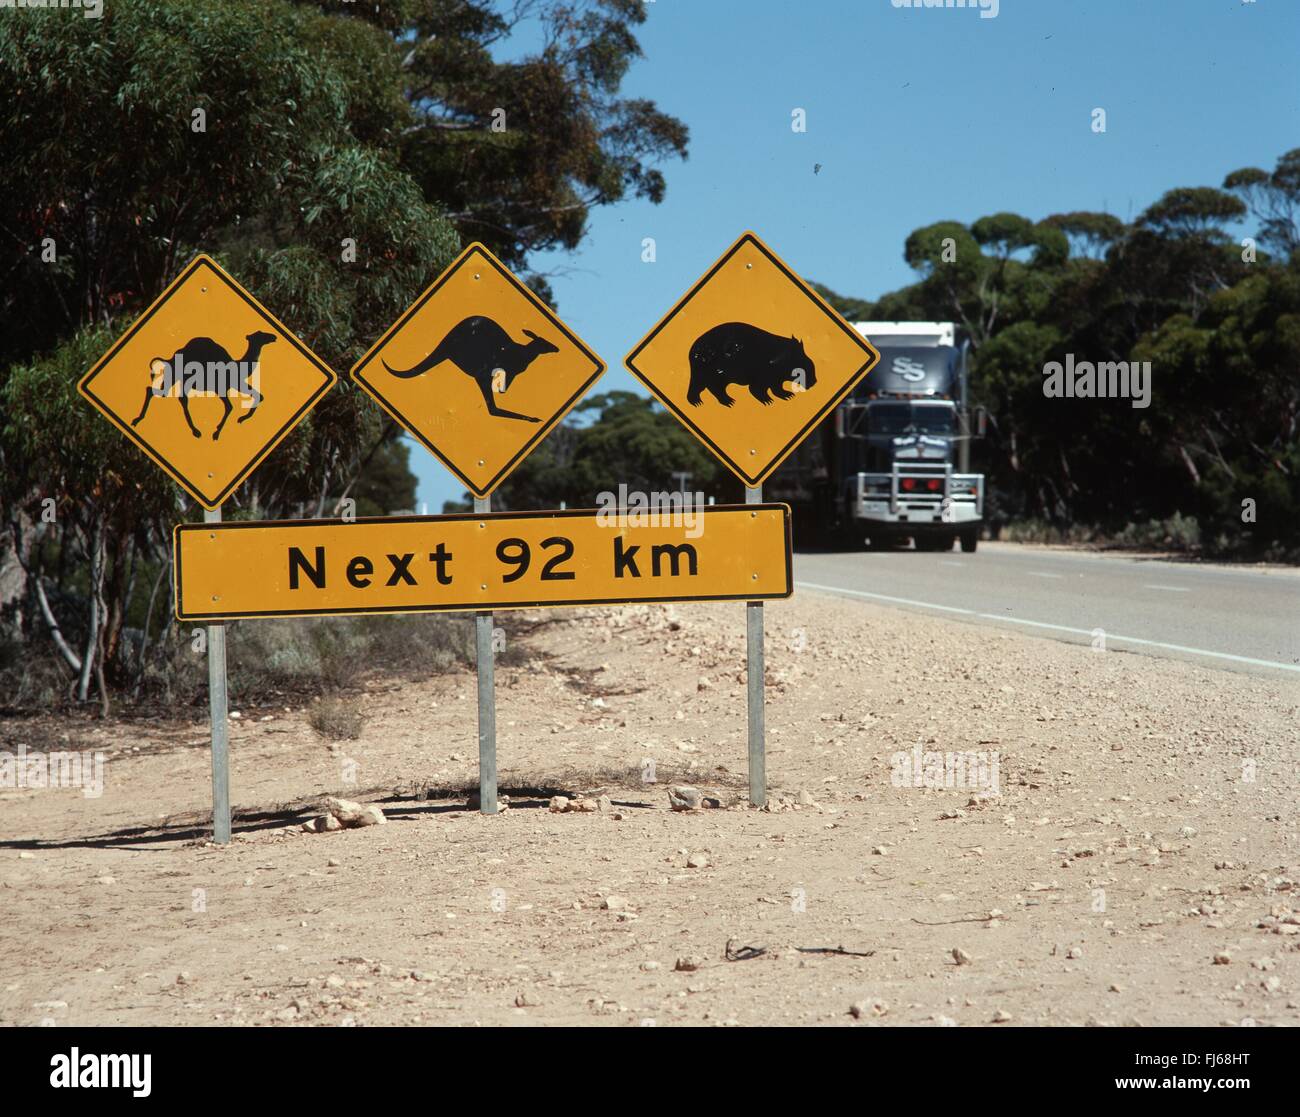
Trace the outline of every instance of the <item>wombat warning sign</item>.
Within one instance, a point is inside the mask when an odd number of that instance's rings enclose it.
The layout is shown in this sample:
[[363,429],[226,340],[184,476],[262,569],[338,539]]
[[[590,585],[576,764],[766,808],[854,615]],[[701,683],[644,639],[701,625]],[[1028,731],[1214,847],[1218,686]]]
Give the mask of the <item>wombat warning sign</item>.
[[758,486],[877,363],[880,354],[753,233],[746,232],[626,357],[625,364],[672,413],[750,487]]

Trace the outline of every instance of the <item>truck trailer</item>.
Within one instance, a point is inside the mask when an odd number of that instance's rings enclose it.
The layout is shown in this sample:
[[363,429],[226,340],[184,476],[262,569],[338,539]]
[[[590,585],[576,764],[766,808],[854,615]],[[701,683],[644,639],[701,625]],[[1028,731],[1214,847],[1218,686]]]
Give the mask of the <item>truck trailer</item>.
[[853,326],[878,349],[882,357],[870,373],[767,482],[765,496],[792,504],[796,535],[803,544],[842,542],[885,549],[911,539],[917,550],[948,550],[959,540],[963,551],[975,552],[983,523],[984,477],[969,470],[970,425],[967,394],[967,345],[958,346],[952,322],[858,322]]

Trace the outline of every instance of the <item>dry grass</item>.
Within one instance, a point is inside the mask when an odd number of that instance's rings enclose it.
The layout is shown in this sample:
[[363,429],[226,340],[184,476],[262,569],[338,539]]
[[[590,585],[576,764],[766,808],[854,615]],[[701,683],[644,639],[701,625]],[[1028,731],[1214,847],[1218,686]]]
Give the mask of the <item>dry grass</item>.
[[360,736],[366,720],[357,699],[338,697],[324,697],[311,706],[308,712],[307,719],[312,728],[323,737],[329,740],[357,740]]
[[[733,773],[720,768],[693,768],[662,764],[655,765],[653,781],[645,779],[648,771],[639,766],[560,766],[539,770],[502,771],[498,791],[516,798],[548,798],[555,795],[576,796],[594,796],[624,792],[665,791],[670,784],[689,784],[714,792],[725,789],[738,792],[748,790],[748,779],[745,773]],[[395,790],[394,794],[432,800],[454,800],[477,792],[477,783],[467,785],[462,781],[424,782],[412,789]]]

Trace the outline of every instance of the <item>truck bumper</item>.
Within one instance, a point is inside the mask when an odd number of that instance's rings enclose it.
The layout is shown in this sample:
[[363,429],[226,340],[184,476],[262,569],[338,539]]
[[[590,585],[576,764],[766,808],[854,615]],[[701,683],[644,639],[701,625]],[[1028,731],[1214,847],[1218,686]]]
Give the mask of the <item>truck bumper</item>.
[[899,463],[887,474],[859,474],[849,482],[846,510],[850,519],[861,525],[898,535],[941,534],[965,534],[976,531],[982,523],[984,480],[983,475],[954,473],[948,463]]
[[860,503],[855,519],[861,523],[898,528],[901,535],[913,531],[956,532],[964,528],[977,527],[983,523],[980,511],[973,502],[954,501],[945,508],[934,501],[926,504],[902,502],[893,510],[889,501],[866,501]]

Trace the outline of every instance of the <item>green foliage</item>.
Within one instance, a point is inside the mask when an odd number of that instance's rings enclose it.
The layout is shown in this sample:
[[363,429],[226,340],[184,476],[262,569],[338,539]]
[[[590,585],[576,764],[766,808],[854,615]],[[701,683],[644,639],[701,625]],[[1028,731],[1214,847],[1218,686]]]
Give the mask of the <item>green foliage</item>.
[[571,508],[593,508],[601,492],[617,493],[621,484],[633,492],[676,491],[682,486],[672,475],[678,471],[692,474],[688,487],[724,502],[741,498],[740,485],[673,416],[649,399],[623,390],[587,398],[511,475],[493,497],[494,507],[516,510],[558,508],[563,501]]
[[1259,241],[1266,247],[1273,249],[1284,259],[1291,258],[1300,248],[1300,147],[1280,155],[1273,173],[1256,168],[1245,168],[1229,173],[1222,185],[1242,200],[1260,225]]
[[348,494],[356,500],[357,516],[376,516],[415,511],[417,480],[409,467],[410,449],[406,441],[382,440],[377,443],[375,453],[367,462],[363,462],[353,487]]
[[[688,131],[683,122],[659,111],[651,100],[618,98],[619,87],[631,62],[641,53],[633,30],[647,18],[643,0],[593,0],[520,4],[465,0],[426,0],[404,4],[394,23],[404,48],[403,71],[415,121],[402,137],[402,163],[427,194],[443,200],[464,241],[482,240],[511,267],[523,268],[530,252],[558,247],[573,248],[583,236],[591,208],[634,197],[662,201],[666,181],[656,162],[687,155]],[[499,57],[493,50],[532,18],[541,32],[542,48],[523,57]],[[378,6],[357,12],[364,18],[390,19]],[[531,285],[549,298],[546,282],[534,275]]]
[[[113,0],[98,21],[36,10],[0,20],[0,271],[7,279],[0,291],[0,524],[19,545],[0,554],[0,563],[23,562],[29,599],[37,569],[57,567],[56,613],[78,655],[96,627],[92,659],[106,666],[107,684],[142,683],[162,660],[170,624],[164,586],[172,525],[196,512],[158,469],[75,395],[75,381],[199,250],[213,255],[331,366],[346,370],[472,237],[522,268],[531,249],[577,244],[591,207],[633,196],[661,200],[665,183],[655,161],[686,153],[686,128],[644,100],[619,99],[618,88],[639,47],[632,30],[646,18],[640,0],[545,0],[517,5],[489,0],[401,0],[383,5],[269,0]],[[350,495],[364,515],[413,505],[414,483],[395,425],[349,383],[341,383],[257,470],[224,511],[229,518],[328,514]],[[503,45],[522,20],[537,18],[543,43],[532,55],[503,57]],[[102,585],[91,586],[89,555],[104,554]],[[53,498],[59,516],[48,525],[36,515]],[[505,131],[493,131],[495,107],[506,108]],[[30,598],[23,616],[40,617]]]
[[870,301],[841,295],[822,284],[810,280],[808,284],[842,316],[850,323],[864,320],[872,305]]
[[1231,195],[1211,187],[1171,189],[1138,217],[1137,224],[1163,232],[1185,236],[1200,235],[1221,239],[1226,236],[1220,227],[1222,223],[1241,218],[1247,212],[1244,203]]
[[76,393],[76,382],[115,340],[114,328],[100,326],[82,330],[46,357],[11,367],[0,385],[0,457],[6,467],[0,475],[0,498],[15,499],[25,495],[11,487],[19,478],[18,464],[41,480],[40,491],[56,499],[56,514],[71,515],[88,499],[116,508],[127,502],[138,517],[175,513],[178,501],[175,487],[153,463],[137,452],[122,453],[122,436]]
[[[903,255],[919,274],[918,282],[869,302],[825,292],[834,306],[851,309],[854,320],[954,319],[964,326],[974,349],[972,404],[987,406],[993,421],[990,439],[976,446],[976,464],[989,473],[991,517],[1048,524],[1064,537],[1092,531],[1144,544],[1167,536],[1181,546],[1277,555],[1300,548],[1300,255],[1300,148],[1282,155],[1273,173],[1247,168],[1229,175],[1222,190],[1204,187],[1171,189],[1129,225],[1106,213],[1055,214],[1039,222],[1000,212],[966,226],[947,220],[916,230],[907,239]],[[1043,395],[1043,365],[1072,353],[1080,361],[1151,361],[1154,398],[1150,409],[1134,409],[1124,400],[1061,401]],[[1261,222],[1260,241],[1287,254],[1249,264],[1223,227],[1249,212]],[[1256,520],[1242,519],[1243,501],[1254,501]]]
[[1066,214],[1055,214],[1043,220],[1042,225],[1060,230],[1068,239],[1068,253],[1075,256],[1089,256],[1095,258],[1103,256],[1107,248],[1121,237],[1125,229],[1124,222],[1110,214],[1080,211]]

